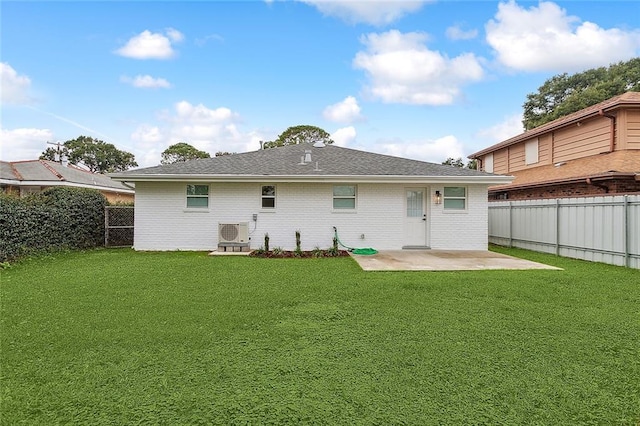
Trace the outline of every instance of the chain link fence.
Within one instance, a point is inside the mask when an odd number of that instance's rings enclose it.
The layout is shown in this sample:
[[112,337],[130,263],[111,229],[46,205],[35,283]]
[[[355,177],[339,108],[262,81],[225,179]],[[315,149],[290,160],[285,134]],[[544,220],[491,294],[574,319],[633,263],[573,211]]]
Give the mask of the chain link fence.
[[134,232],[134,206],[107,206],[105,209],[105,247],[129,247],[133,246]]

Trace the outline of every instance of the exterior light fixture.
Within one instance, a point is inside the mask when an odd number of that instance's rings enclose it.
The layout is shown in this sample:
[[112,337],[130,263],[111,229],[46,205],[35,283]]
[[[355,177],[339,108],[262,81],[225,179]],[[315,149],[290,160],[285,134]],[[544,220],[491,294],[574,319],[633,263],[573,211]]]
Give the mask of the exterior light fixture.
[[435,193],[434,198],[433,200],[436,205],[441,204],[442,199],[441,194],[439,190],[436,190]]

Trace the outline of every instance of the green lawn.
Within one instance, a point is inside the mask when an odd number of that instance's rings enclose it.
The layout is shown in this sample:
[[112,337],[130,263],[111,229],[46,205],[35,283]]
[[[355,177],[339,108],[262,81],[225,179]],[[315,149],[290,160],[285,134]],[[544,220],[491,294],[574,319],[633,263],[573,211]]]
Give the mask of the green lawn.
[[24,261],[1,272],[1,424],[9,424],[404,424],[619,424],[638,425],[640,421],[640,271],[561,258],[524,251],[499,249],[504,252],[566,268],[562,271],[403,272],[363,272],[351,258],[317,259],[268,259],[237,257],[209,257],[202,253],[137,253],[125,249],[60,254]]

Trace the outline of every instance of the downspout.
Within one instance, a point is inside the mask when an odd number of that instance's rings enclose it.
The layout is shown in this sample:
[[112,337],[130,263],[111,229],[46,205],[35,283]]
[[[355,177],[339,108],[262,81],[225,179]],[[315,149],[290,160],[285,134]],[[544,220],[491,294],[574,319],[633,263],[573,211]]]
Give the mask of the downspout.
[[616,116],[611,115],[609,114],[605,114],[603,110],[601,109],[600,108],[599,113],[598,112],[599,116],[605,117],[610,119],[610,141],[609,152],[613,152],[615,148],[615,134]]

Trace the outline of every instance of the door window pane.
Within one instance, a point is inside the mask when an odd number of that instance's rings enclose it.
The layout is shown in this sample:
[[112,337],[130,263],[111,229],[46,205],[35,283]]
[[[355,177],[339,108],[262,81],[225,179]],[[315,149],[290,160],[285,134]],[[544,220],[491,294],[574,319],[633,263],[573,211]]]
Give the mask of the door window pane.
[[407,196],[407,217],[422,217],[424,213],[423,212],[423,191],[417,190],[407,190],[406,194]]

